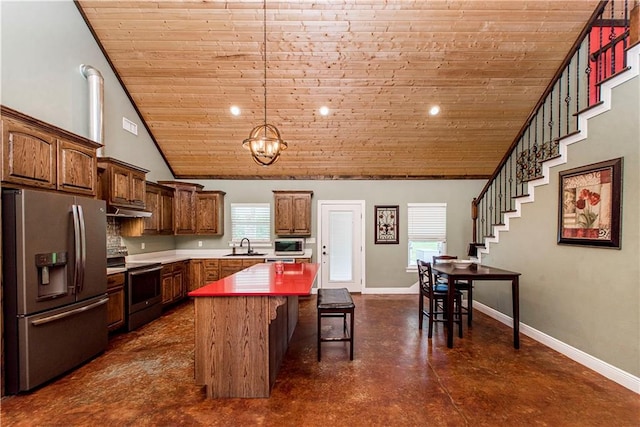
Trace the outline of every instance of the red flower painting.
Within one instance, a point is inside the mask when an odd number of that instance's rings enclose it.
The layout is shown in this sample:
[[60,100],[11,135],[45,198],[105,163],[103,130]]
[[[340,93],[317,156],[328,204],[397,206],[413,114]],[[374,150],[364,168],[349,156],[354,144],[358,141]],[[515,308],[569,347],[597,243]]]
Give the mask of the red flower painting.
[[585,188],[581,190],[577,201],[576,202],[576,207],[582,211],[579,216],[578,223],[582,228],[593,228],[594,225],[599,215],[590,207],[594,207],[600,203],[600,194],[589,190]]

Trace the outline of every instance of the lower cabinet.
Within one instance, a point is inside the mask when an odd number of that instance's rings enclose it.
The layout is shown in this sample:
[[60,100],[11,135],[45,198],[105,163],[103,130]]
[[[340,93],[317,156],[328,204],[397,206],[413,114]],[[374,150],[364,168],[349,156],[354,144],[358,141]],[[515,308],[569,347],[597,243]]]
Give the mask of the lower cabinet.
[[223,278],[233,274],[251,266],[257,264],[265,262],[263,258],[245,258],[241,259],[219,259],[219,278]]
[[192,259],[189,264],[189,272],[188,292],[199,288],[207,284],[219,280],[219,259]]
[[181,261],[174,263],[163,265],[161,274],[162,278],[161,282],[162,290],[162,304],[164,305],[179,301],[185,297],[186,291],[187,277],[189,273],[189,261]]
[[125,321],[125,314],[124,310],[125,298],[124,284],[125,280],[125,273],[115,273],[107,276],[107,293],[108,297],[107,310],[107,323],[109,331],[113,331],[124,325]]

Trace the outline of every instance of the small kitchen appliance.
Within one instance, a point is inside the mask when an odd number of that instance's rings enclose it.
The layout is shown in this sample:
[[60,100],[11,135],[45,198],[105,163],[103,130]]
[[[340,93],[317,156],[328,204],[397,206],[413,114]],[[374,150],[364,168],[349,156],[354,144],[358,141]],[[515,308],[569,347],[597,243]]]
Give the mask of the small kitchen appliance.
[[277,256],[296,256],[304,255],[305,251],[305,242],[304,238],[278,238],[274,240],[274,254]]

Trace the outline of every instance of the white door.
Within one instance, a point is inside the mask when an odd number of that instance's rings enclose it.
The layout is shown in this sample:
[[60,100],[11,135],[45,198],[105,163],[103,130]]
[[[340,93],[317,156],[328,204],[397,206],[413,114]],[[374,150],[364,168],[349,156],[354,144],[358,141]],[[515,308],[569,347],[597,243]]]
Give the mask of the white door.
[[362,215],[364,208],[364,201],[318,201],[319,225],[318,258],[321,265],[319,288],[346,288],[351,292],[362,292],[364,279],[364,223]]

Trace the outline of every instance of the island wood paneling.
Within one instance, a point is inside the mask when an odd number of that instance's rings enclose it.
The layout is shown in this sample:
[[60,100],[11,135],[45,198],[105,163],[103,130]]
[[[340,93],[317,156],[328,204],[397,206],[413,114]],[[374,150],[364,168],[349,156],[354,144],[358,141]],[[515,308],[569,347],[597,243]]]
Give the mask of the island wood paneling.
[[[267,168],[255,165],[241,145],[252,128],[264,120],[263,10],[261,1],[190,2],[98,1],[80,0],[77,4],[125,86],[177,178],[325,178],[485,178],[492,173],[597,6],[598,0],[559,1],[555,0],[482,1],[330,0],[320,2],[273,0],[267,1],[267,121],[277,126],[290,146],[277,163]],[[433,104],[441,105],[442,114],[433,118],[426,113]],[[240,106],[243,115],[234,118],[229,111],[230,105]],[[331,108],[327,118],[317,112],[322,104]]]
[[274,297],[249,296],[251,297],[207,297],[195,298],[195,317],[196,329],[195,376],[197,384],[206,385],[208,398],[229,397],[268,397],[270,392],[269,357],[269,343],[270,305],[269,300]]

